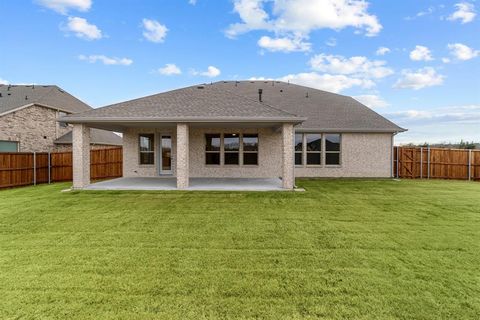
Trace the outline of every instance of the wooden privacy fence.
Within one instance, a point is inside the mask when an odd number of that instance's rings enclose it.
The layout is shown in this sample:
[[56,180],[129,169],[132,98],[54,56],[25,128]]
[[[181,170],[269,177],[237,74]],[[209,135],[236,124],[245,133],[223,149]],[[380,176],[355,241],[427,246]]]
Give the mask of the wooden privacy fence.
[[[73,173],[72,168],[72,152],[53,152],[51,153],[0,153],[0,188],[4,188],[62,181],[71,181]],[[102,179],[118,177],[122,177],[122,147],[115,148],[91,150],[90,155],[90,171],[91,179]]]
[[480,180],[480,150],[456,149],[417,147],[395,147],[394,150],[393,172],[395,177],[400,178],[423,179],[447,179],[470,180]]

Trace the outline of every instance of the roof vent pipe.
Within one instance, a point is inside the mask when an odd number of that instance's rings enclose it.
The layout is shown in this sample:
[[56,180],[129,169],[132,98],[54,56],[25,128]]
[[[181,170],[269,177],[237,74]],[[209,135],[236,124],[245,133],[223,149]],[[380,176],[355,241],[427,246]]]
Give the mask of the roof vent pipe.
[[262,96],[263,90],[262,89],[258,89],[259,99],[260,102],[262,102]]

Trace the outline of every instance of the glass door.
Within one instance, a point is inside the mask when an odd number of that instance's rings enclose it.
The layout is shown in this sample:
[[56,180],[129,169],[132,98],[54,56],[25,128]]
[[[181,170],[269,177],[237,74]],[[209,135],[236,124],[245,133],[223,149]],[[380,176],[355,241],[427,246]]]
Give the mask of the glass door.
[[161,147],[160,150],[161,154],[160,169],[160,174],[172,174],[172,140],[170,135],[163,135],[162,134],[160,143]]

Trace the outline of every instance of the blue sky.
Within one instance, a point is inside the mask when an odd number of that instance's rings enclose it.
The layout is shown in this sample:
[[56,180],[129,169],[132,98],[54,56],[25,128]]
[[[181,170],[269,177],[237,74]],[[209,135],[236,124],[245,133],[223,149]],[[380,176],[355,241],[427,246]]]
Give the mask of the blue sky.
[[32,0],[0,1],[2,39],[0,45],[0,83],[56,84],[95,107],[197,83],[238,79],[279,79],[353,96],[410,131],[397,137],[398,142],[429,142],[467,140],[480,140],[480,19],[476,13],[480,4],[473,0],[439,1],[422,0],[388,1],[308,0],[180,0],[170,1]]

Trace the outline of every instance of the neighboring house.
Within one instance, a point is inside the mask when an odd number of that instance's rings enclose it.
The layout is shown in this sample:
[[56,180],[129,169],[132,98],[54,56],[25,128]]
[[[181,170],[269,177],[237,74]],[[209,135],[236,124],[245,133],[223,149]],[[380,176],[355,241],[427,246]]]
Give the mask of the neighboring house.
[[[42,152],[64,150],[71,150],[71,134],[72,126],[57,121],[58,118],[69,114],[87,111],[92,109],[91,107],[56,86],[30,85],[0,85],[0,152]],[[91,137],[92,146],[97,147],[118,146],[122,144],[122,138],[114,133],[92,128]]]
[[87,147],[89,127],[123,132],[123,177],[137,177],[174,176],[180,189],[188,187],[190,177],[267,178],[282,177],[284,188],[293,189],[295,177],[392,177],[392,155],[394,134],[406,131],[352,98],[306,87],[275,81],[225,81],[211,84],[188,87],[116,104],[64,117],[64,121],[74,125],[74,188],[82,188],[89,184]]

